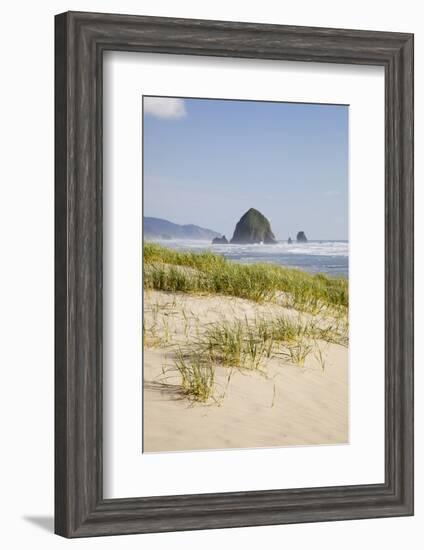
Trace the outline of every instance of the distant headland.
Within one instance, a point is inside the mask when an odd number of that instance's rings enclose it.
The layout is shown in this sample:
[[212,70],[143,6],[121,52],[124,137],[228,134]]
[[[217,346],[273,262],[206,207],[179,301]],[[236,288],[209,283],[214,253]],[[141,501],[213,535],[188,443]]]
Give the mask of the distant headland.
[[179,239],[210,240],[221,235],[218,232],[192,224],[180,225],[161,218],[149,217],[145,216],[143,221],[144,231],[144,235],[146,239],[157,239],[164,240]]

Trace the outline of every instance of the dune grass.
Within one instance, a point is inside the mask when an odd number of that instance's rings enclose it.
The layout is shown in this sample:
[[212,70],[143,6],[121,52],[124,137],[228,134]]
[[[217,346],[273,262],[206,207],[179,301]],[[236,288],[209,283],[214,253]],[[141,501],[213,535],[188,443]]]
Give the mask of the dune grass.
[[177,351],[174,363],[175,369],[179,372],[181,379],[181,387],[184,395],[193,401],[201,402],[205,402],[214,396],[215,382],[215,367],[209,359],[198,353],[192,353],[188,355],[179,350]]
[[210,357],[213,361],[226,366],[247,369],[260,369],[264,357],[269,354],[271,341],[260,337],[256,329],[255,325],[237,319],[235,322],[231,323],[225,321],[211,325],[197,341],[194,345],[195,349],[204,355]]
[[188,253],[178,252],[153,243],[144,243],[144,288],[166,291],[198,293],[208,293],[228,295],[260,302],[272,300],[279,296],[284,299],[285,306],[317,314],[328,308],[340,310],[343,315],[348,309],[348,281],[343,278],[333,278],[322,274],[312,275],[303,271],[269,264],[242,264],[230,261],[222,257],[209,252],[197,253],[192,252]]
[[[253,319],[243,319],[223,320],[199,326],[199,318],[192,327],[191,317],[185,310],[177,311],[175,297],[173,301],[151,306],[148,326],[143,325],[145,346],[163,346],[171,349],[173,359],[166,372],[177,374],[182,392],[189,401],[203,403],[213,400],[218,403],[223,396],[217,397],[216,370],[218,366],[228,368],[228,384],[234,371],[253,370],[267,376],[267,359],[280,360],[282,364],[291,364],[304,367],[309,356],[313,356],[321,369],[325,370],[325,354],[322,349],[331,344],[348,346],[348,281],[343,278],[333,278],[323,275],[312,275],[302,271],[269,264],[239,264],[209,252],[199,253],[182,253],[151,243],[144,243],[144,290],[153,290],[199,294],[216,294],[247,299],[258,303],[270,301],[298,310],[298,315],[257,316]],[[175,314],[181,317],[181,329],[178,334],[171,331],[169,322]]]
[[305,321],[279,317],[273,319],[261,318],[219,322],[209,325],[201,335],[183,347],[179,346],[174,356],[173,365],[167,371],[178,372],[180,377],[180,385],[185,396],[193,402],[206,402],[212,399],[218,402],[216,395],[215,372],[217,366],[229,368],[228,384],[234,370],[253,370],[267,376],[266,361],[271,358],[282,360],[282,364],[292,364],[304,368],[307,359],[312,353],[323,371],[325,367],[325,358],[319,343],[347,345],[347,326],[329,325],[323,327],[316,321]]
[[273,356],[282,357],[288,362],[303,366],[307,357],[316,348],[315,343],[319,340],[348,347],[348,340],[347,327],[336,324],[329,324],[323,327],[316,320],[305,321],[280,317],[272,319],[258,318],[252,321],[239,319],[232,322],[225,321],[208,326],[203,334],[192,345],[196,352],[210,357],[214,361],[226,366],[253,369],[261,369],[265,360]]

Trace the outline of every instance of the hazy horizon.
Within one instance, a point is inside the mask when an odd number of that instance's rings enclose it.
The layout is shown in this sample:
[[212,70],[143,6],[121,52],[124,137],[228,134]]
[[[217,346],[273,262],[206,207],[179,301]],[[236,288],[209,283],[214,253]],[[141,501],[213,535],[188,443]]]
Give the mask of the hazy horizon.
[[161,218],[182,225],[194,224],[232,237],[236,223],[249,208],[255,208],[267,217],[277,240],[294,239],[298,231],[304,231],[310,240],[348,240],[348,107],[344,105],[330,105],[224,100],[166,98],[153,98],[144,96],[144,213],[146,217]]

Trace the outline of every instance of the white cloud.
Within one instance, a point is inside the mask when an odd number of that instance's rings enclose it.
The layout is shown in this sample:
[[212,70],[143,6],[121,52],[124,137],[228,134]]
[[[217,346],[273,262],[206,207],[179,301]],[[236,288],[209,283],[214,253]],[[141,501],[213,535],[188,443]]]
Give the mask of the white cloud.
[[164,119],[177,119],[186,116],[186,112],[184,100],[179,98],[144,97],[144,113]]

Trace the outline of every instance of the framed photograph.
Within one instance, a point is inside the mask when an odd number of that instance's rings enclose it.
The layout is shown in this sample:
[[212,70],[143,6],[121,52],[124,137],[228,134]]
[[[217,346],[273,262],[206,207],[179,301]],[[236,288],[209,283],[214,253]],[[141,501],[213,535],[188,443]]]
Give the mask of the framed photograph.
[[66,537],[80,537],[413,515],[413,34],[71,12],[56,16],[55,49],[55,532]]

